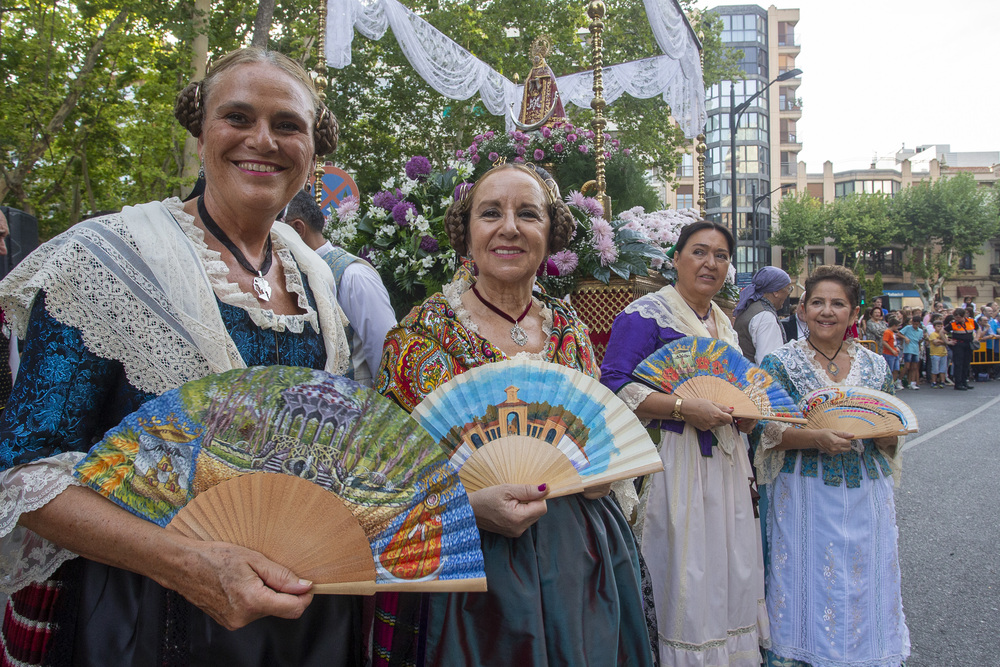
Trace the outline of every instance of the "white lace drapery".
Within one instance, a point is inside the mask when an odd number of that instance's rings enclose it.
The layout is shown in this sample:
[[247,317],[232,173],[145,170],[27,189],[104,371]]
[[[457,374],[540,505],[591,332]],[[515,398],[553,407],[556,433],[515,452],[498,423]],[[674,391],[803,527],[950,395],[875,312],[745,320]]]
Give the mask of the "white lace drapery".
[[[350,64],[354,29],[370,39],[379,40],[390,27],[402,50],[418,74],[439,93],[451,99],[465,100],[478,93],[489,113],[506,116],[509,130],[511,126],[509,110],[522,99],[523,87],[515,84],[395,0],[328,0],[326,54],[328,66],[342,68]],[[665,55],[604,67],[604,98],[609,105],[626,93],[638,98],[662,97],[686,136],[692,138],[701,131],[706,121],[704,90],[698,45],[676,0],[646,0],[646,9],[657,42]],[[562,100],[589,109],[593,95],[593,72],[585,71],[556,78]]]
[[376,0],[372,2],[357,0],[328,0],[326,54],[328,66],[343,68],[350,64],[354,30],[373,40],[380,40],[390,26],[402,50],[416,71],[433,88],[448,99],[465,100],[479,93],[487,110],[494,115],[507,115],[508,110],[521,99],[521,88],[442,33],[396,0]]

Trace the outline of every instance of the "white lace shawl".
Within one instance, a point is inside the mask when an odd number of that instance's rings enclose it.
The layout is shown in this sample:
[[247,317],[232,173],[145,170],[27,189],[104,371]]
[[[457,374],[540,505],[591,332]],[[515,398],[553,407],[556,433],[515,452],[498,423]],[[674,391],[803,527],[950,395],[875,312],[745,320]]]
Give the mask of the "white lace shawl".
[[[845,346],[852,363],[846,376],[839,382],[832,381],[816,358],[815,352],[810,348],[806,339],[792,340],[771,353],[781,362],[797,394],[801,397],[815,390],[828,386],[859,386],[881,389],[883,380],[888,372],[887,366],[881,356],[871,353],[852,342]],[[784,464],[786,450],[775,449],[781,442],[784,430],[791,427],[788,423],[765,422],[754,463],[757,471],[758,484],[769,484],[776,478]],[[898,487],[901,473],[901,453],[904,439],[900,437],[893,457],[887,456],[893,472],[894,482]],[[862,447],[861,442],[855,442],[856,447]]]
[[[159,394],[196,378],[246,366],[222,321],[216,298],[246,310],[259,328],[301,332],[306,323],[323,332],[327,355],[326,371],[343,374],[349,361],[343,314],[335,298],[333,278],[328,266],[286,225],[277,222],[272,228],[273,249],[283,264],[287,289],[296,294],[304,315],[280,315],[260,307],[258,300],[227,280],[228,270],[219,253],[209,249],[192,216],[185,213],[178,198],[125,208],[121,213],[83,222],[39,247],[0,283],[0,304],[18,337],[25,338],[31,308],[39,290],[45,291],[48,314],[61,323],[79,329],[87,349],[99,356],[120,361],[131,384],[142,391]],[[58,547],[17,524],[21,514],[39,509],[75,482],[71,470],[84,454],[70,452],[18,466],[0,474],[0,592],[11,593],[32,582],[43,581],[74,554]],[[310,308],[298,269],[307,276],[317,309]]]

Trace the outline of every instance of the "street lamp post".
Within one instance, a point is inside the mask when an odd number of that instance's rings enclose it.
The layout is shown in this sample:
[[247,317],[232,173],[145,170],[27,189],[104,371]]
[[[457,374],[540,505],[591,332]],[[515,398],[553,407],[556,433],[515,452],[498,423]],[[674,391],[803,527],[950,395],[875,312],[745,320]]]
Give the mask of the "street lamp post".
[[757,215],[758,206],[765,200],[769,199],[773,193],[784,187],[780,185],[769,192],[753,198],[753,203],[752,212],[750,220],[752,225],[752,241],[754,250],[753,254],[754,258],[753,268],[755,272],[759,268],[757,260],[758,232],[759,225]]
[[737,168],[736,145],[736,135],[739,121],[742,115],[754,100],[765,92],[773,83],[787,80],[801,75],[802,71],[796,68],[781,74],[739,105],[735,105],[735,92],[734,83],[731,81],[729,122],[730,136],[730,150],[731,172],[730,190],[731,202],[731,229],[738,248],[737,216],[737,191],[736,180]]

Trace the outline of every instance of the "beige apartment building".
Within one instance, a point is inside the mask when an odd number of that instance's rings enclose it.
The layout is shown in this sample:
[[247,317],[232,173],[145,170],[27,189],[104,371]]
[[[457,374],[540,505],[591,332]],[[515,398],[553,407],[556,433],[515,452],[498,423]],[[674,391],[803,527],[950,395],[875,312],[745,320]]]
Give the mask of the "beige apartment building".
[[[806,163],[798,163],[794,191],[805,191],[823,203],[856,192],[880,192],[891,195],[912,184],[946,178],[962,173],[971,174],[981,187],[995,187],[1000,175],[1000,151],[986,152],[953,152],[948,144],[918,146],[915,150],[903,148],[887,161],[873,161],[870,168],[835,172],[832,162],[826,161],[822,173],[806,173]],[[979,254],[971,254],[959,259],[959,272],[944,284],[942,291],[945,299],[957,303],[968,297],[978,302],[987,302],[1000,298],[1000,237],[984,244]],[[894,305],[920,305],[921,301],[910,274],[903,269],[905,248],[901,246],[881,248],[868,263],[869,274],[881,271],[885,290]],[[809,246],[807,250],[807,259],[801,281],[816,267],[824,264],[841,263],[837,252],[832,246]],[[777,251],[773,258],[779,259]]]
[[[890,195],[911,184],[970,172],[983,187],[993,187],[1000,175],[1000,152],[952,152],[949,145],[926,145],[911,149],[901,148],[893,158],[875,163],[868,169],[835,172],[832,164],[826,161],[822,174],[807,174],[805,164],[797,160],[804,142],[796,126],[802,115],[803,101],[797,96],[800,75],[781,82],[774,79],[796,68],[795,60],[801,50],[795,32],[800,10],[752,5],[727,5],[709,9],[723,20],[722,42],[744,52],[740,64],[745,80],[711,85],[706,92],[706,217],[732,228],[732,189],[736,195],[738,247],[736,261],[738,279],[743,283],[760,265],[781,265],[780,248],[770,246],[771,227],[781,222],[771,217],[781,195],[806,191],[823,202],[855,192],[884,192]],[[961,258],[958,276],[944,284],[944,297],[956,302],[968,296],[986,302],[1000,297],[1000,238],[985,244],[981,253]],[[903,247],[882,248],[868,264],[871,272],[881,271],[886,290],[894,304],[918,305],[921,300],[908,272],[903,271]],[[667,206],[692,209],[698,205],[696,164],[693,147],[683,158],[673,183],[663,184],[661,194]],[[808,261],[800,282],[818,265],[838,263],[837,251],[830,246],[808,247]],[[730,128],[731,109],[758,95],[738,119],[736,137],[736,183],[732,188]]]

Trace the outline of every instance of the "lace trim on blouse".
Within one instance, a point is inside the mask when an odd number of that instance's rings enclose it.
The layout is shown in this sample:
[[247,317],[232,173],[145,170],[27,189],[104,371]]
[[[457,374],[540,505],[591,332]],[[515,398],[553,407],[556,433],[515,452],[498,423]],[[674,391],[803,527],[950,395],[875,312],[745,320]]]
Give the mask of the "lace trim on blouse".
[[[457,322],[471,332],[481,336],[478,325],[474,321],[462,302],[462,296],[471,289],[472,282],[460,275],[449,283],[442,286],[442,293],[447,301],[449,306],[455,313]],[[541,309],[543,334],[547,341],[551,336],[553,327],[553,311],[544,302],[532,296],[533,303]],[[508,358],[515,359],[529,359],[543,361],[547,361],[544,348],[539,352],[522,351]]]
[[45,581],[65,562],[76,557],[74,553],[58,546],[17,523],[22,514],[41,508],[69,487],[80,485],[73,475],[74,466],[86,456],[86,452],[67,452],[9,469],[0,473],[0,593],[11,594],[31,583]]
[[276,314],[272,310],[263,308],[256,297],[240,289],[239,285],[228,280],[229,268],[222,259],[219,252],[209,249],[205,241],[205,232],[194,224],[194,217],[183,211],[183,203],[176,198],[163,202],[195,247],[208,276],[213,291],[222,302],[246,310],[254,324],[260,328],[282,332],[287,330],[293,333],[302,333],[305,323],[309,323],[316,332],[320,330],[317,313],[310,305],[294,258],[288,248],[276,234],[271,233],[273,252],[279,259],[282,265],[286,289],[297,296],[297,304],[304,313],[296,314]]
[[[846,349],[851,361],[851,366],[846,376],[840,381],[836,382],[829,378],[822,363],[817,360],[817,355],[805,338],[791,342],[773,353],[780,359],[789,380],[800,397],[824,386],[870,386],[870,378],[866,378],[874,369],[868,368],[867,357],[859,360],[858,345],[852,341],[847,342]],[[765,422],[754,461],[760,485],[771,483],[780,472],[790,472],[789,467],[794,468],[794,460],[786,457],[786,452],[800,453],[794,450],[781,450],[775,449],[781,442],[785,429],[790,428],[791,424],[776,422]],[[902,449],[903,438],[899,438],[895,457],[888,457],[859,440],[852,443],[854,451],[861,460],[857,463],[865,466],[870,477],[878,477],[879,473],[892,475],[897,485],[900,479],[901,465],[899,454]],[[815,473],[815,462],[803,461],[803,474],[811,476]],[[853,479],[848,479],[848,486],[854,486]],[[846,464],[852,468],[856,463],[851,461]],[[832,479],[838,477],[837,473],[831,472]]]

